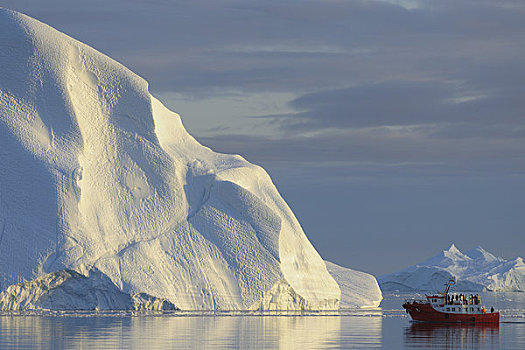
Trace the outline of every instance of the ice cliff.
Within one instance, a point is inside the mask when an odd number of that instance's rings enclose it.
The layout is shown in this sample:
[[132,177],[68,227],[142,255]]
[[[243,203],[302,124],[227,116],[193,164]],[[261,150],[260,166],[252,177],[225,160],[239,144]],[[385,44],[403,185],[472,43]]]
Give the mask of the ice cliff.
[[453,244],[448,248],[435,256],[421,263],[409,267],[396,273],[381,276],[377,279],[383,291],[392,291],[396,290],[403,291],[417,290],[422,291],[441,291],[449,278],[454,277],[456,281],[455,289],[465,291],[525,291],[525,265],[522,258],[518,257],[512,260],[507,260],[493,255],[479,246],[463,253]]
[[[147,82],[112,59],[36,20],[10,10],[0,9],[0,292],[1,308],[90,308],[146,307],[152,309],[168,306],[183,309],[334,309],[338,307],[341,293],[338,285],[328,272],[325,264],[308,240],[291,210],[280,196],[267,173],[260,167],[249,163],[239,156],[216,153],[200,144],[186,132],[178,115],[167,109],[149,93]],[[78,288],[93,291],[93,295],[80,297]]]

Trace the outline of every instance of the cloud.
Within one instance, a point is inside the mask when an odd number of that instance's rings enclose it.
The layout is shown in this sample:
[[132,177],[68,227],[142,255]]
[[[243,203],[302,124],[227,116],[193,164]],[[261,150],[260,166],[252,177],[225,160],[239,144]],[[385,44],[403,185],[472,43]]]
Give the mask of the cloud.
[[497,174],[525,175],[525,156],[523,152],[524,143],[523,139],[497,138],[454,138],[428,137],[428,132],[398,130],[386,128],[374,128],[335,133],[322,133],[312,136],[294,136],[275,138],[260,136],[231,134],[203,137],[198,137],[199,141],[220,152],[229,153],[239,153],[250,161],[265,165],[273,163],[294,164],[302,164],[311,167],[325,167],[336,166],[339,170],[347,168],[377,169],[383,166],[383,171],[394,168],[405,169],[405,175],[422,175]]
[[450,87],[434,82],[413,82],[389,81],[389,82],[367,85],[349,88],[325,91],[304,95],[292,101],[290,105],[302,112],[275,117],[283,120],[286,127],[293,128],[344,128],[396,125],[425,124],[446,119],[452,106],[445,101],[450,95]]
[[[426,81],[389,81],[380,83],[333,90],[328,90],[304,95],[292,100],[289,105],[298,112],[279,115],[271,115],[264,117],[279,121],[282,127],[290,131],[320,130],[334,128],[355,128],[389,126],[430,125],[435,129],[439,127],[442,135],[444,130],[451,130],[456,126],[462,130],[464,136],[477,136],[480,129],[496,126],[495,132],[501,136],[506,127],[508,136],[518,137],[525,126],[525,118],[523,118],[525,86],[512,86],[487,83],[483,84],[474,84],[469,88],[468,84],[456,82]],[[464,134],[469,125],[472,131],[471,135]],[[489,136],[486,129],[485,136]]]

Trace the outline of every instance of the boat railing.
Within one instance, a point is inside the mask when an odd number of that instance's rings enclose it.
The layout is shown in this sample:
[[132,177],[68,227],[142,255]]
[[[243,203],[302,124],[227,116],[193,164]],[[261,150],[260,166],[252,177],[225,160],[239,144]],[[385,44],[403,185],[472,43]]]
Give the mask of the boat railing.
[[412,298],[414,299],[405,299],[405,303],[408,304],[415,304],[428,303],[428,301],[424,299],[416,299]]

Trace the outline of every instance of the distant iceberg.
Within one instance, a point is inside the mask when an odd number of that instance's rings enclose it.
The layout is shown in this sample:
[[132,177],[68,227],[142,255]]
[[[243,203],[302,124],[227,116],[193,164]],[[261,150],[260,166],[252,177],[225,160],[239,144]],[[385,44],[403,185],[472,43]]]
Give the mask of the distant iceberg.
[[525,291],[525,266],[522,258],[518,257],[512,260],[507,260],[495,256],[479,246],[463,253],[453,244],[448,248],[435,256],[421,263],[414,265],[395,273],[383,275],[378,278],[380,286],[383,291],[434,291],[443,289],[445,283],[453,276],[456,280],[455,289],[465,291]]

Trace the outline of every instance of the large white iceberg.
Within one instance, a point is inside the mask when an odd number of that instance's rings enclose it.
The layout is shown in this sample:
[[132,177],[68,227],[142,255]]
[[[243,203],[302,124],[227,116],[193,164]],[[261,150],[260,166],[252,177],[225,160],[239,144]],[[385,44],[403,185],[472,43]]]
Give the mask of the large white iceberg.
[[[115,287],[106,303],[89,299],[84,307],[110,308],[131,302],[117,292],[131,296],[146,295],[181,309],[334,309],[339,307],[340,290],[323,261],[306,237],[294,215],[276,189],[267,173],[260,167],[249,163],[239,156],[219,154],[201,145],[186,132],[178,115],[167,109],[149,93],[147,82],[110,58],[38,21],[10,10],[0,9],[0,286],[2,305],[30,305],[43,307],[63,303],[61,288],[97,284],[85,280],[101,274]],[[37,289],[57,279],[63,282],[53,284],[54,299]],[[74,308],[84,306],[71,301]],[[34,301],[13,300],[25,297]]]
[[521,257],[509,260],[494,256],[479,246],[463,253],[453,244],[448,248],[435,256],[421,263],[414,265],[395,273],[383,275],[378,278],[382,291],[409,291],[416,290],[421,291],[440,290],[444,288],[444,284],[452,277],[456,279],[456,289],[466,291],[525,291],[525,265]]

